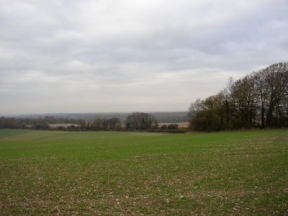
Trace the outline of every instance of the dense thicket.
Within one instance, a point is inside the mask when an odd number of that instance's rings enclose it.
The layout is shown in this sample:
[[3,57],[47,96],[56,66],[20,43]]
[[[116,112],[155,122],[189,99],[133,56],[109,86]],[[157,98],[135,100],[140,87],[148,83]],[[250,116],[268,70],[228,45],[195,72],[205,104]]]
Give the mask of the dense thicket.
[[192,103],[189,109],[190,123],[190,129],[198,131],[216,131],[230,129],[235,129],[259,127],[263,128],[268,127],[288,127],[288,62],[283,63],[278,63],[256,72],[250,74],[241,79],[234,81],[231,78],[226,89],[215,95],[213,95],[203,100],[199,99]]

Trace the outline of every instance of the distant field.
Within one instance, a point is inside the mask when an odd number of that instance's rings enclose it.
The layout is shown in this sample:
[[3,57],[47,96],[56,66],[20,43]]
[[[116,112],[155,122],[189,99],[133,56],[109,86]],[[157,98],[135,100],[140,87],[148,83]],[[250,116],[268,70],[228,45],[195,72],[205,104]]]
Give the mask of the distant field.
[[159,126],[160,127],[164,125],[168,126],[168,125],[172,124],[176,124],[180,127],[178,128],[185,128],[189,127],[189,122],[178,122],[176,123],[160,123],[158,124]]
[[53,128],[62,127],[66,128],[70,126],[74,126],[77,127],[81,125],[78,124],[64,123],[57,124],[55,123],[53,124],[48,124],[49,127]]
[[113,132],[78,132],[11,130],[0,130],[0,215],[181,215],[288,215],[288,130],[246,131],[236,132],[172,134]]

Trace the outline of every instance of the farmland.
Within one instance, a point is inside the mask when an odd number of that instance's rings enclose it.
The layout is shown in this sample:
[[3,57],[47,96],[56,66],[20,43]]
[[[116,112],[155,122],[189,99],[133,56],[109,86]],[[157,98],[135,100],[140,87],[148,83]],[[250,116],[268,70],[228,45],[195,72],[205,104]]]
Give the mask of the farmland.
[[158,133],[102,132],[77,132],[14,130],[0,130],[0,215],[158,215],[283,215],[288,212],[288,130],[269,130],[211,133],[163,134]]

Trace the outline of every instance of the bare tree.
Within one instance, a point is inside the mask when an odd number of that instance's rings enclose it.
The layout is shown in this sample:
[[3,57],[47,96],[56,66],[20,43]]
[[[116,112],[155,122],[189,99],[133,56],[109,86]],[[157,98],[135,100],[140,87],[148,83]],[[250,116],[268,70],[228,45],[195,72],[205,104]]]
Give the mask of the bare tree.
[[288,126],[288,62],[274,64],[262,70],[250,74],[241,79],[234,81],[230,78],[226,89],[219,93],[211,96],[203,100],[198,99],[190,105],[189,110],[190,124],[191,128],[198,130],[212,130],[231,129],[257,127],[261,125],[262,128],[267,127],[279,127]]

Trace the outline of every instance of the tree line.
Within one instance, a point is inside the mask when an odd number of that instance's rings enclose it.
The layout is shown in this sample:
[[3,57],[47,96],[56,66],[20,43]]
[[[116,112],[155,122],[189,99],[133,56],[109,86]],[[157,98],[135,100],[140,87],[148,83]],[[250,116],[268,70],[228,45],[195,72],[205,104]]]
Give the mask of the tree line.
[[[116,131],[135,131],[133,130],[142,131],[174,131],[178,130],[178,124],[171,124],[167,126],[163,126],[159,127],[158,122],[154,116],[148,113],[138,112],[133,113],[129,114],[124,122],[121,122],[119,118],[111,117],[113,118],[97,118],[91,121],[87,121],[82,119],[74,119],[56,118],[51,116],[47,116],[43,118],[18,118],[0,117],[0,129],[6,128],[15,129],[29,129],[52,130],[66,130],[81,131],[85,130],[96,131],[105,131],[109,130]],[[53,127],[52,124],[60,124],[56,127]],[[65,126],[61,125],[61,123],[67,125]]]
[[56,118],[49,116],[47,116],[43,118],[20,118],[10,117],[6,117],[2,116],[4,117],[0,117],[0,129],[6,128],[11,129],[28,129],[26,128],[33,129],[47,129],[49,128],[49,124],[61,124],[59,123],[66,124],[80,124],[84,121],[80,119],[70,119],[60,118]]
[[227,87],[216,95],[212,95],[205,99],[198,99],[190,105],[188,114],[190,118],[190,129],[197,131],[215,131],[248,128],[265,128],[288,127],[288,62],[278,63],[256,72],[254,72],[240,79],[234,81],[230,77]]

